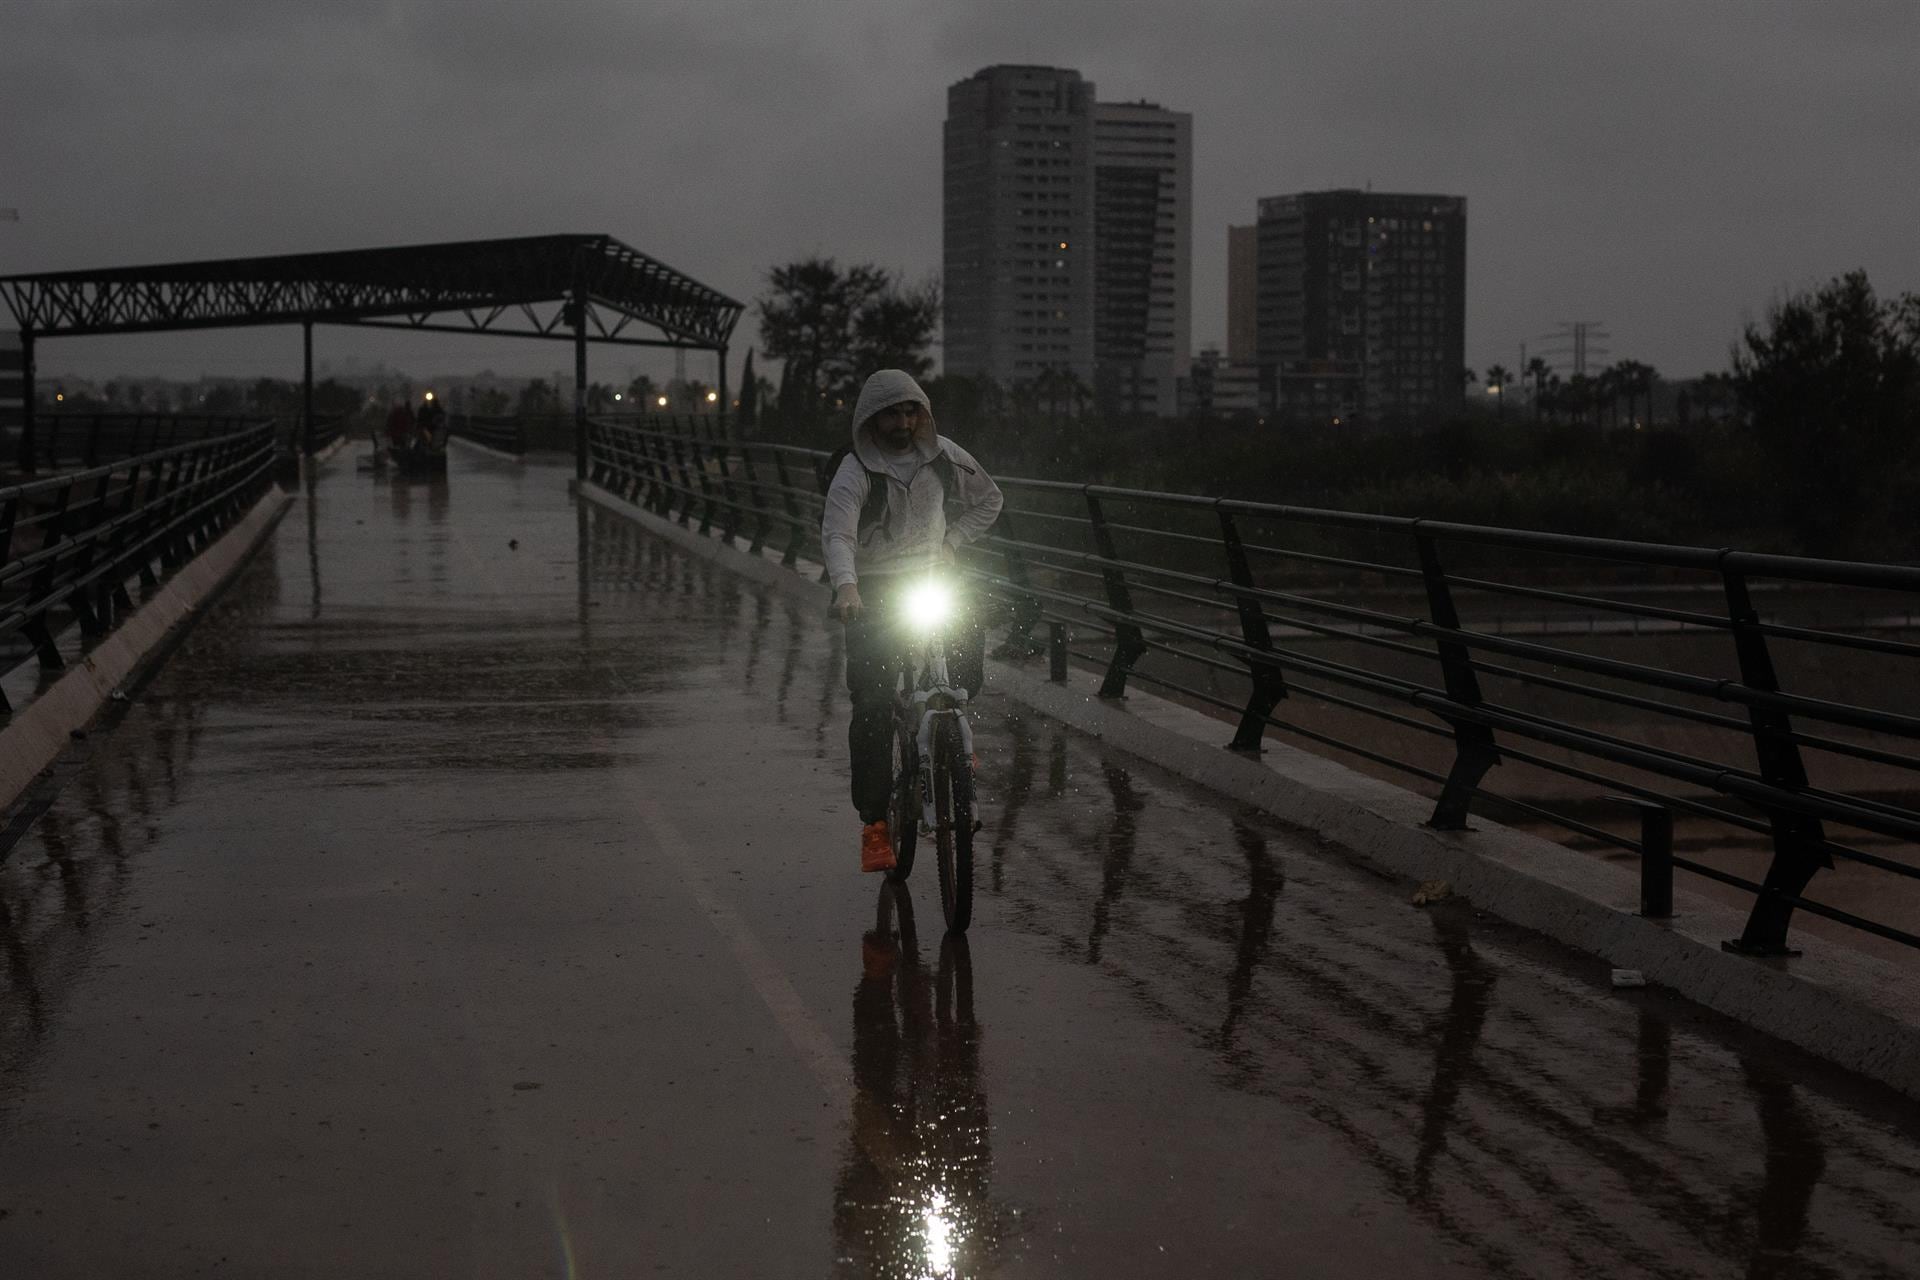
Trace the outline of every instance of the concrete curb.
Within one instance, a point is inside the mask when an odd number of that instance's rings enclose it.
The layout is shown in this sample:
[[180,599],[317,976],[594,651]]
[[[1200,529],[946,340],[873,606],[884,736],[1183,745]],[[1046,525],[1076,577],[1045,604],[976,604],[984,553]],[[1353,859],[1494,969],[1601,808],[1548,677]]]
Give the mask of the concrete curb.
[[73,732],[86,726],[177,626],[188,624],[256,550],[294,499],[274,487],[213,544],[170,576],[153,595],[54,683],[15,714],[0,730],[0,810],[9,809],[68,745]]
[[[1325,839],[1364,861],[1416,880],[1445,880],[1482,910],[1646,977],[1704,1006],[1920,1099],[1920,999],[1907,972],[1818,938],[1797,939],[1805,954],[1793,960],[1760,961],[1723,952],[1719,943],[1742,932],[1743,915],[1695,894],[1675,891],[1675,919],[1655,922],[1638,916],[1638,875],[1483,819],[1467,832],[1440,832],[1424,826],[1430,801],[1301,750],[1270,743],[1259,760],[1223,750],[1231,726],[1148,693],[1132,693],[1119,703],[1098,698],[1093,674],[1074,671],[1059,685],[1006,662],[991,661],[989,678],[1010,697],[1126,752]],[[818,565],[793,570],[668,521],[589,483],[580,494],[696,555],[824,610],[828,594],[817,582]]]

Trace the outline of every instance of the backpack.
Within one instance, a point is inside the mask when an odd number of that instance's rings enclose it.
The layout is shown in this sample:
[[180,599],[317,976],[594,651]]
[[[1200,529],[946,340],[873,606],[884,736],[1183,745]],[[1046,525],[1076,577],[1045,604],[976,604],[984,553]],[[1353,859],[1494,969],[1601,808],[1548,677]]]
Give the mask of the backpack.
[[[887,475],[861,465],[868,475],[870,485],[857,522],[856,538],[863,539],[872,528],[884,523],[887,511]],[[943,449],[927,465],[933,469],[941,485],[945,503],[952,503],[957,488],[956,463]],[[843,444],[833,451],[817,474],[820,492],[824,496],[829,490],[844,460],[854,452],[851,444]]]

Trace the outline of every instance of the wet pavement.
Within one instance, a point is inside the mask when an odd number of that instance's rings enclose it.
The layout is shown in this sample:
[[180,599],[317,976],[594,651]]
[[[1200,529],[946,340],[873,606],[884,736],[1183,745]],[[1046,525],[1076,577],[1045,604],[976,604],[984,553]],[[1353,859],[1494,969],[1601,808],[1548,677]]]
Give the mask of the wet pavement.
[[944,939],[931,879],[898,896],[860,874],[846,783],[838,637],[814,612],[751,588],[565,496],[566,467],[460,459],[446,484],[396,486],[337,465],[291,511],[264,553],[86,754],[0,867],[0,1276],[1568,1276],[1912,1276],[1920,1263],[1920,1111],[1656,993],[1611,991],[1603,968],[1449,903],[1416,910],[1410,888],[1325,856],[1306,838],[1044,722],[989,690],[977,718],[986,814],[974,927],[963,944]]

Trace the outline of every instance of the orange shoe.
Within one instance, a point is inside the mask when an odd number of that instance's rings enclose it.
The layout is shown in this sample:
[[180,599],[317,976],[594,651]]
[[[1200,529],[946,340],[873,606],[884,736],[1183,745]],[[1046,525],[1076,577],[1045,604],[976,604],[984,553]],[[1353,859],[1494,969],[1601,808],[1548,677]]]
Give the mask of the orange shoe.
[[883,980],[891,976],[898,956],[898,945],[885,933],[871,931],[863,936],[862,947],[863,973],[866,979]]
[[882,872],[894,869],[896,861],[891,845],[887,822],[882,820],[867,824],[863,827],[861,841],[861,872]]

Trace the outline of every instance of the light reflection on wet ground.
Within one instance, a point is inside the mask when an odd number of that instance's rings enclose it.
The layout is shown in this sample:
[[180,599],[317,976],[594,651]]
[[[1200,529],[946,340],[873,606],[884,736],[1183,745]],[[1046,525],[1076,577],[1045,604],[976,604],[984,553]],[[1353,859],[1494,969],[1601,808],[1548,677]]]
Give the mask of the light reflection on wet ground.
[[898,898],[854,872],[837,636],[809,609],[762,594],[564,496],[562,469],[461,462],[447,485],[402,487],[336,471],[283,524],[273,545],[92,752],[0,868],[5,983],[0,1025],[0,1274],[920,1275],[1297,1275],[1895,1276],[1920,1254],[1920,1130],[1912,1109],[1657,996],[1604,990],[1601,970],[1449,903],[1420,912],[1399,887],[1315,854],[1312,841],[1074,737],[988,691],[977,722],[988,818],[975,929],[964,947],[942,941],[931,881]]

